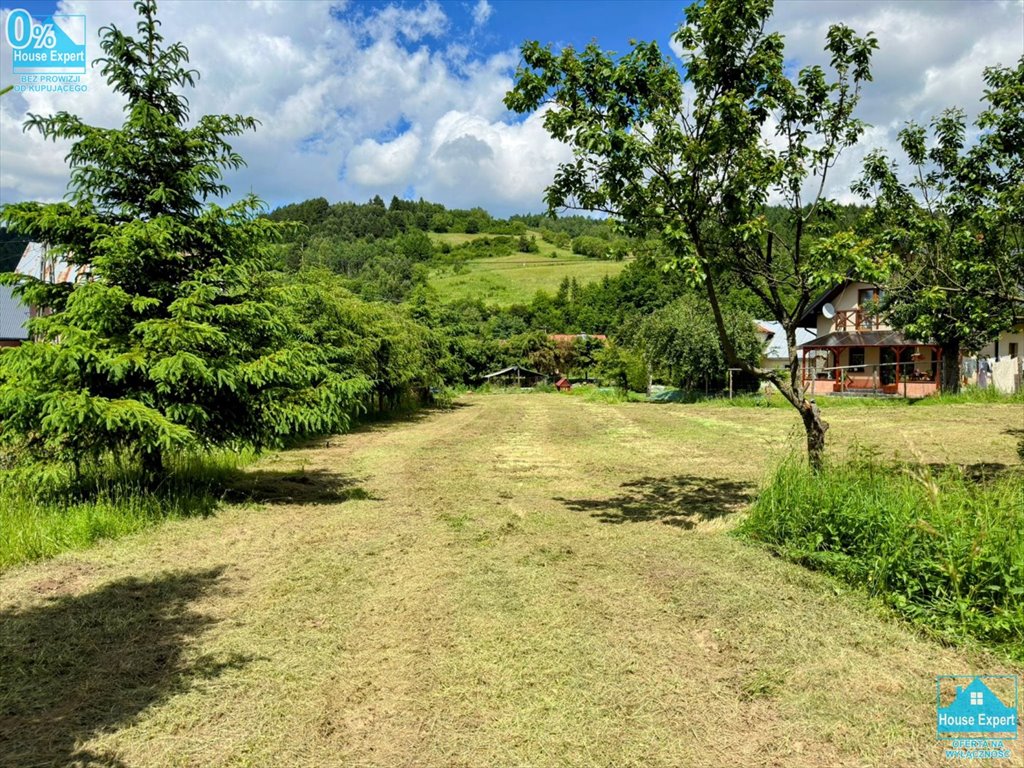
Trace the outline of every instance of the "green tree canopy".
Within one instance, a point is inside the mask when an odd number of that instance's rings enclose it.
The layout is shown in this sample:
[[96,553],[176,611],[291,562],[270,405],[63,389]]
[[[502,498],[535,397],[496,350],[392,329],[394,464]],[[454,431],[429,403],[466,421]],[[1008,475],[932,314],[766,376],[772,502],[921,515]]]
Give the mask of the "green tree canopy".
[[281,226],[258,216],[262,204],[252,195],[225,207],[209,202],[228,191],[222,172],[244,164],[226,140],[256,127],[252,117],[206,114],[189,127],[188,102],[179,89],[194,86],[199,74],[187,68],[188,51],[181,43],[165,44],[152,0],[139,0],[136,38],[112,26],[101,29],[102,75],[125,101],[123,126],[113,129],[90,126],[72,114],[31,115],[25,126],[47,138],[74,142],[67,157],[72,176],[66,202],[6,205],[0,219],[12,232],[43,242],[86,275],[79,282],[53,285],[36,279],[17,278],[26,301],[44,311],[30,323],[34,341],[0,355],[0,441],[78,462],[84,456],[113,450],[138,455],[150,476],[160,475],[163,453],[183,448],[243,443],[262,446],[294,433],[333,429],[343,424],[364,381],[334,374],[317,347],[294,339],[286,320],[277,309],[274,285],[263,258]]
[[[632,344],[641,354],[657,377],[685,390],[698,390],[712,384],[716,389],[726,382],[729,366],[715,324],[706,302],[688,295],[652,313],[640,322],[632,338]],[[731,344],[739,359],[749,367],[758,366],[761,357],[762,345],[756,335],[753,319],[744,313],[725,307],[723,312]]]
[[924,127],[910,122],[899,134],[907,165],[905,175],[882,151],[869,154],[856,189],[873,204],[867,222],[885,261],[893,265],[882,309],[891,323],[917,338],[936,341],[943,346],[943,390],[958,391],[960,350],[977,350],[1024,315],[1024,56],[1015,68],[991,67],[984,70],[986,106],[975,123],[979,138],[968,147],[965,113],[959,108],[948,109],[933,120],[931,141]]
[[[682,74],[654,43],[639,43],[623,56],[612,55],[591,43],[580,53],[568,47],[558,54],[534,42],[522,46],[523,64],[504,103],[518,113],[544,109],[544,126],[553,137],[572,146],[575,160],[561,166],[546,194],[552,212],[566,207],[602,211],[618,218],[631,235],[659,234],[671,250],[674,262],[704,288],[728,362],[776,386],[803,417],[811,462],[821,463],[826,426],[813,402],[806,398],[796,354],[795,328],[822,288],[854,272],[870,272],[869,250],[852,238],[824,238],[815,232],[816,223],[835,214],[836,206],[824,195],[826,178],[843,150],[857,141],[864,126],[853,116],[862,84],[869,80],[874,37],[858,37],[848,26],[830,26],[825,45],[831,72],[812,64],[789,76],[781,35],[764,31],[772,10],[772,0],[710,0],[688,6],[685,23],[673,37],[682,49]],[[738,282],[754,294],[785,330],[791,355],[788,373],[761,369],[742,360],[732,346],[720,299],[723,283]],[[766,205],[771,195],[784,202],[787,215],[774,222],[765,217]]]

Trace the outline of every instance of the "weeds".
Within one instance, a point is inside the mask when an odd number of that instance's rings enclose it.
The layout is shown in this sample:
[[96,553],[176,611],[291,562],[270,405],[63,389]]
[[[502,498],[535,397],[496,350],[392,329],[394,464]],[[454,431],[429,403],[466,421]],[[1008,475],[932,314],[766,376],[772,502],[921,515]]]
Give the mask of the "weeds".
[[942,393],[914,401],[913,404],[927,406],[966,404],[1015,404],[1024,405],[1024,390],[1015,394],[1003,394],[992,387],[982,388],[971,386],[963,388],[959,393],[950,394]]
[[865,588],[882,598],[899,613],[954,641],[972,637],[1004,650],[1012,657],[1024,661],[1024,475],[1011,471],[974,484],[956,467],[934,471],[924,466],[887,464],[863,455],[831,466],[817,475],[794,458],[783,463],[760,494],[740,532],[748,538],[768,544],[778,554]]
[[220,492],[241,466],[253,460],[253,453],[222,452],[185,455],[173,458],[168,477],[157,488],[147,489],[137,466],[120,464],[111,458],[84,466],[81,478],[76,483],[70,466],[54,464],[33,464],[0,471],[0,571],[21,562],[52,556],[65,550],[85,547],[100,539],[119,537],[148,527],[161,520],[211,514],[216,508]]

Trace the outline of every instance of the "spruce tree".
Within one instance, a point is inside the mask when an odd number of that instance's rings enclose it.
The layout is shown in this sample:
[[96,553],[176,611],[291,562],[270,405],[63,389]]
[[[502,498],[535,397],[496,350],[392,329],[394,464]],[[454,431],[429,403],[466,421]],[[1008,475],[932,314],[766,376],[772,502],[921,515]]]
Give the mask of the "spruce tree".
[[135,5],[140,17],[135,38],[112,26],[101,29],[102,73],[114,90],[126,98],[124,124],[116,129],[91,126],[66,111],[50,116],[30,115],[25,127],[53,140],[71,140],[69,191],[63,203],[15,203],[0,210],[0,222],[14,232],[45,243],[86,275],[73,284],[54,284],[18,277],[25,302],[45,310],[29,324],[34,340],[0,355],[0,442],[44,457],[75,461],[112,451],[137,456],[150,479],[161,476],[167,452],[227,445],[266,446],[290,434],[330,430],[343,426],[358,395],[370,386],[364,378],[333,373],[320,349],[298,340],[277,304],[275,277],[267,270],[266,251],[282,226],[259,216],[263,204],[251,195],[225,207],[212,202],[228,192],[222,173],[245,164],[226,140],[257,127],[252,117],[207,114],[190,125],[188,100],[179,91],[195,85],[199,73],[188,68],[188,51],[182,43],[164,44],[153,0],[139,0]]

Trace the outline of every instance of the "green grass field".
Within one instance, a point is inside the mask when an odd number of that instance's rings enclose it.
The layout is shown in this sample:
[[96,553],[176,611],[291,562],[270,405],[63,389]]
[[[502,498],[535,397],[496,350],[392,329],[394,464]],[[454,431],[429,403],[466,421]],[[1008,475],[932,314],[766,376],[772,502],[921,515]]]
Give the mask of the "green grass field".
[[[759,484],[803,437],[791,410],[698,405],[612,404],[553,394],[463,396],[454,409],[375,426],[266,458],[245,469],[255,502],[225,505],[212,517],[175,521],[0,574],[0,752],[4,765],[257,766],[551,766],[788,766],[933,766],[945,764],[935,729],[935,674],[1024,673],[1023,669],[976,648],[942,646],[900,621],[863,591],[773,556],[730,535]],[[1020,421],[1016,405],[964,405],[896,408],[844,407],[829,411],[831,451],[838,456],[855,446],[926,463],[1018,467],[1012,427]]]
[[[591,259],[573,254],[569,250],[558,248],[541,240],[538,233],[531,232],[537,239],[540,253],[517,253],[501,257],[476,259],[467,263],[461,273],[455,273],[451,268],[437,269],[431,275],[430,282],[442,295],[453,300],[479,298],[488,304],[500,306],[530,302],[538,290],[554,293],[564,278],[575,278],[582,284],[620,273],[626,262]],[[434,241],[457,245],[488,235],[469,235],[458,233],[430,234]]]

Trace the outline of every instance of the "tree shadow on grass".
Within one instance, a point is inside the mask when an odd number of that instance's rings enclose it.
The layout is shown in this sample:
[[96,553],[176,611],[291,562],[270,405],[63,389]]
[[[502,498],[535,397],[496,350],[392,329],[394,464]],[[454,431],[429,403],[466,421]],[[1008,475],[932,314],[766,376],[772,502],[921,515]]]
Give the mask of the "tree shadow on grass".
[[113,582],[87,594],[58,596],[39,606],[0,610],[0,763],[8,768],[50,765],[88,767],[124,768],[124,763],[115,755],[79,749],[80,742],[134,723],[144,711],[186,690],[197,680],[208,680],[249,663],[253,658],[239,655],[219,656],[190,654],[186,649],[216,621],[194,610],[190,605],[216,587],[224,568],[171,572],[149,579],[128,578]]
[[695,527],[698,523],[722,517],[737,511],[750,502],[753,487],[750,483],[719,478],[710,478],[691,475],[678,475],[671,477],[647,477],[622,484],[620,494],[611,498],[579,500],[559,499],[569,510],[589,512],[597,520],[607,523],[651,522],[656,521],[687,529]]
[[326,470],[272,470],[258,469],[249,472],[241,471],[224,484],[223,495],[226,501],[292,505],[315,504],[332,504],[352,500],[372,499],[370,493],[359,486],[353,478]]
[[929,471],[936,475],[940,475],[949,472],[962,475],[966,479],[974,483],[982,483],[996,480],[1015,468],[1008,464],[993,462],[980,462],[971,464],[937,463],[932,462],[926,465]]

